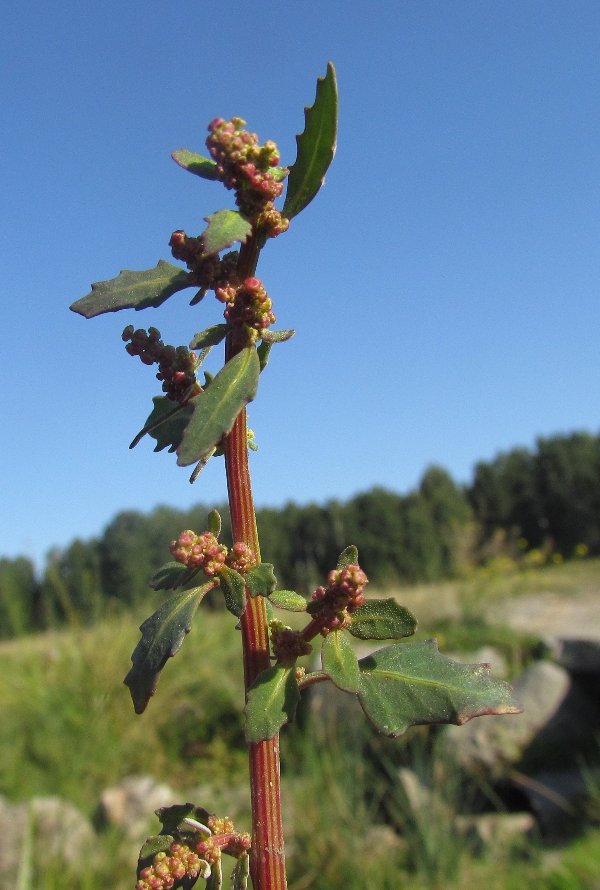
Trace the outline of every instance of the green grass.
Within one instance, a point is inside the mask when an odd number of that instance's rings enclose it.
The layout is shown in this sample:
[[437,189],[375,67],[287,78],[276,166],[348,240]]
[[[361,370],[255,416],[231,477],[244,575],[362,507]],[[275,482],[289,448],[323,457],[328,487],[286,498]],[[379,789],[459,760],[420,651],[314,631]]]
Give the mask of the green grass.
[[[139,637],[137,625],[154,606],[127,619],[110,619],[91,629],[48,633],[0,645],[0,793],[15,801],[54,794],[67,799],[93,818],[103,789],[131,774],[149,774],[172,785],[179,801],[198,788],[197,804],[231,816],[248,828],[247,768],[241,721],[242,689],[239,634],[230,615],[202,609],[180,652],[168,665],[145,715],[135,716],[122,678],[128,670],[130,654]],[[297,726],[286,729],[282,742],[282,768],[291,890],[400,890],[404,886],[416,890],[521,890],[525,885],[550,890],[599,890],[600,834],[597,809],[590,812],[587,832],[551,855],[534,843],[478,854],[456,833],[448,814],[463,812],[485,796],[485,789],[475,789],[465,796],[463,778],[436,751],[437,732],[417,729],[398,741],[372,735],[357,705],[340,719],[336,703],[350,700],[336,691],[316,724],[310,708],[304,706]],[[485,623],[481,606],[499,595],[496,584],[509,596],[556,589],[566,593],[598,588],[600,561],[589,561],[516,573],[482,583],[482,578],[403,591],[409,600],[429,601],[422,634],[437,633],[447,651],[473,650],[485,643],[499,647],[516,669],[535,655],[535,640]],[[34,841],[23,850],[18,890],[125,890],[134,886],[131,846],[114,831],[99,833],[98,854],[75,875],[62,864],[45,861]],[[398,770],[407,765],[418,772],[424,785],[439,792],[443,814],[412,807],[397,782]],[[440,607],[449,589],[458,620],[450,620]]]

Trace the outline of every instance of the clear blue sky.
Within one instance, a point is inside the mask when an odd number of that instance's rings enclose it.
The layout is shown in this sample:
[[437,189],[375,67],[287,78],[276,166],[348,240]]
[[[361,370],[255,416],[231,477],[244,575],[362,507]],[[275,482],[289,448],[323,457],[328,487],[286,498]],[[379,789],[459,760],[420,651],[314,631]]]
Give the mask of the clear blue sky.
[[276,348],[250,416],[261,450],[252,459],[257,504],[345,498],[379,484],[402,492],[414,488],[427,464],[442,464],[460,481],[469,480],[475,462],[517,445],[533,446],[537,436],[598,428],[600,228],[599,158],[600,5],[595,0],[471,2],[318,2],[116,2],[7,0],[0,12],[2,252],[3,463],[0,555],[27,554],[40,562],[49,547],[96,535],[119,509],[221,502],[226,497],[222,461],[215,459],[193,487],[170,454],[154,454],[149,440],[130,453],[127,445],[146,417],[157,389],[152,372],[126,355],[119,335],[126,324],[158,327],[168,343],[188,342],[192,333],[221,319],[215,300],[190,309],[184,291],[157,310],[121,312],[86,322],[66,308],[96,281],[113,277],[123,268],[146,269],[169,255],[168,239],[175,227],[198,233],[205,215],[232,203],[224,189],[186,174],[169,159],[170,150],[182,147],[203,151],[208,120],[240,114],[261,137],[278,141],[284,162],[293,162],[304,106],[313,102],[316,79],[331,58],[337,67],[340,96],[339,148],[324,189],[284,236],[267,245],[259,271],[274,298],[279,327],[296,327],[297,338]]

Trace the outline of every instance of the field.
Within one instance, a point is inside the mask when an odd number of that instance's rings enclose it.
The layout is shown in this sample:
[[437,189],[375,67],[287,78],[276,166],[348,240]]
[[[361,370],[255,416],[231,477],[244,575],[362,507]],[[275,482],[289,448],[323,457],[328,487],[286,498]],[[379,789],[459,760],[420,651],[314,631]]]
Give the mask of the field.
[[[146,714],[136,718],[122,680],[138,637],[137,626],[156,602],[138,614],[106,620],[92,628],[76,627],[4,643],[0,647],[3,682],[0,688],[0,792],[10,803],[55,795],[72,803],[97,830],[90,853],[68,865],[40,840],[44,834],[35,822],[19,848],[13,875],[7,874],[0,855],[0,885],[21,890],[125,890],[134,886],[132,851],[144,840],[97,821],[101,792],[130,776],[151,776],[172,786],[175,802],[191,801],[248,825],[245,755],[241,724],[239,637],[230,615],[207,609],[201,612],[179,655],[168,665]],[[453,814],[464,811],[475,793],[440,753],[440,732],[418,728],[396,741],[373,736],[359,709],[340,704],[342,695],[334,691],[323,700],[306,702],[295,725],[283,733],[282,756],[290,882],[290,890],[396,890],[404,886],[417,890],[471,890],[484,884],[487,890],[517,890],[527,885],[552,890],[598,890],[600,886],[600,787],[591,790],[589,807],[560,845],[535,837],[475,848],[468,836],[457,831]],[[422,619],[419,637],[437,635],[446,652],[472,652],[484,644],[495,646],[504,655],[513,676],[539,654],[539,636],[534,623],[520,629],[510,628],[510,615],[532,596],[544,601],[599,602],[600,561],[584,561],[518,572],[501,567],[458,582],[390,591]],[[442,789],[439,815],[412,804],[396,777],[409,766],[426,785]],[[149,812],[148,833],[158,826]]]

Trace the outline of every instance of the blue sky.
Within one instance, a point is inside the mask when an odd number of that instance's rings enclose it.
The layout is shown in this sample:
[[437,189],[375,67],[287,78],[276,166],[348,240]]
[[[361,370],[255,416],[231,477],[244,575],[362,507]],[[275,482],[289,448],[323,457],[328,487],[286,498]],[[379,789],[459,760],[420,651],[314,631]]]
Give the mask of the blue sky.
[[215,116],[241,115],[260,136],[278,141],[284,162],[294,162],[296,134],[329,58],[336,64],[340,95],[339,149],[322,192],[285,235],[268,244],[258,269],[274,300],[279,326],[296,328],[297,338],[276,348],[249,417],[261,449],[252,459],[256,502],[262,505],[346,497],[377,484],[409,491],[432,462],[446,467],[458,481],[468,481],[476,461],[559,432],[598,429],[600,230],[598,91],[600,68],[600,5],[596,2],[511,2],[343,2],[230,3],[61,0],[61,4],[8,0],[0,10],[1,180],[4,208],[0,221],[4,380],[0,408],[4,431],[0,556],[29,555],[40,563],[50,547],[98,534],[118,510],[220,503],[226,498],[222,460],[214,459],[193,487],[170,454],[154,454],[149,441],[128,452],[127,445],[148,414],[157,386],[150,371],[126,355],[119,335],[126,324],[159,327],[166,342],[187,343],[193,333],[221,319],[215,300],[189,309],[184,291],[157,310],[122,312],[88,321],[68,311],[68,304],[123,268],[144,269],[169,256],[168,237],[176,227],[197,234],[207,213],[232,205],[229,192],[179,170],[168,155],[181,146],[203,152],[207,123]]

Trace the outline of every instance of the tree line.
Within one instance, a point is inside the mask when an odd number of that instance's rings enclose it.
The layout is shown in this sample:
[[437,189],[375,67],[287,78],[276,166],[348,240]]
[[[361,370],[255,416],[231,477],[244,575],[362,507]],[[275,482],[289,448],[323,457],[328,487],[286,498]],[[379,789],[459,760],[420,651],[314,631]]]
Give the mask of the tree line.
[[[544,548],[568,558],[577,553],[600,554],[600,436],[582,433],[538,439],[535,449],[515,448],[475,467],[472,483],[461,487],[440,467],[428,468],[415,491],[402,495],[378,487],[342,502],[333,499],[323,504],[298,505],[290,502],[280,509],[264,508],[257,513],[263,560],[274,563],[280,587],[308,593],[323,582],[341,550],[349,543],[358,544],[361,564],[375,586],[452,578],[485,561],[491,553]],[[39,578],[29,558],[0,559],[0,638],[8,638],[70,622],[92,622],[109,610],[132,605],[149,597],[148,579],[170,556],[166,545],[184,528],[204,530],[210,506],[199,505],[185,511],[160,506],[146,515],[133,510],[120,513],[110,522],[99,538],[86,541],[76,539],[65,549],[51,551]],[[227,508],[221,507],[224,543],[231,543]]]

